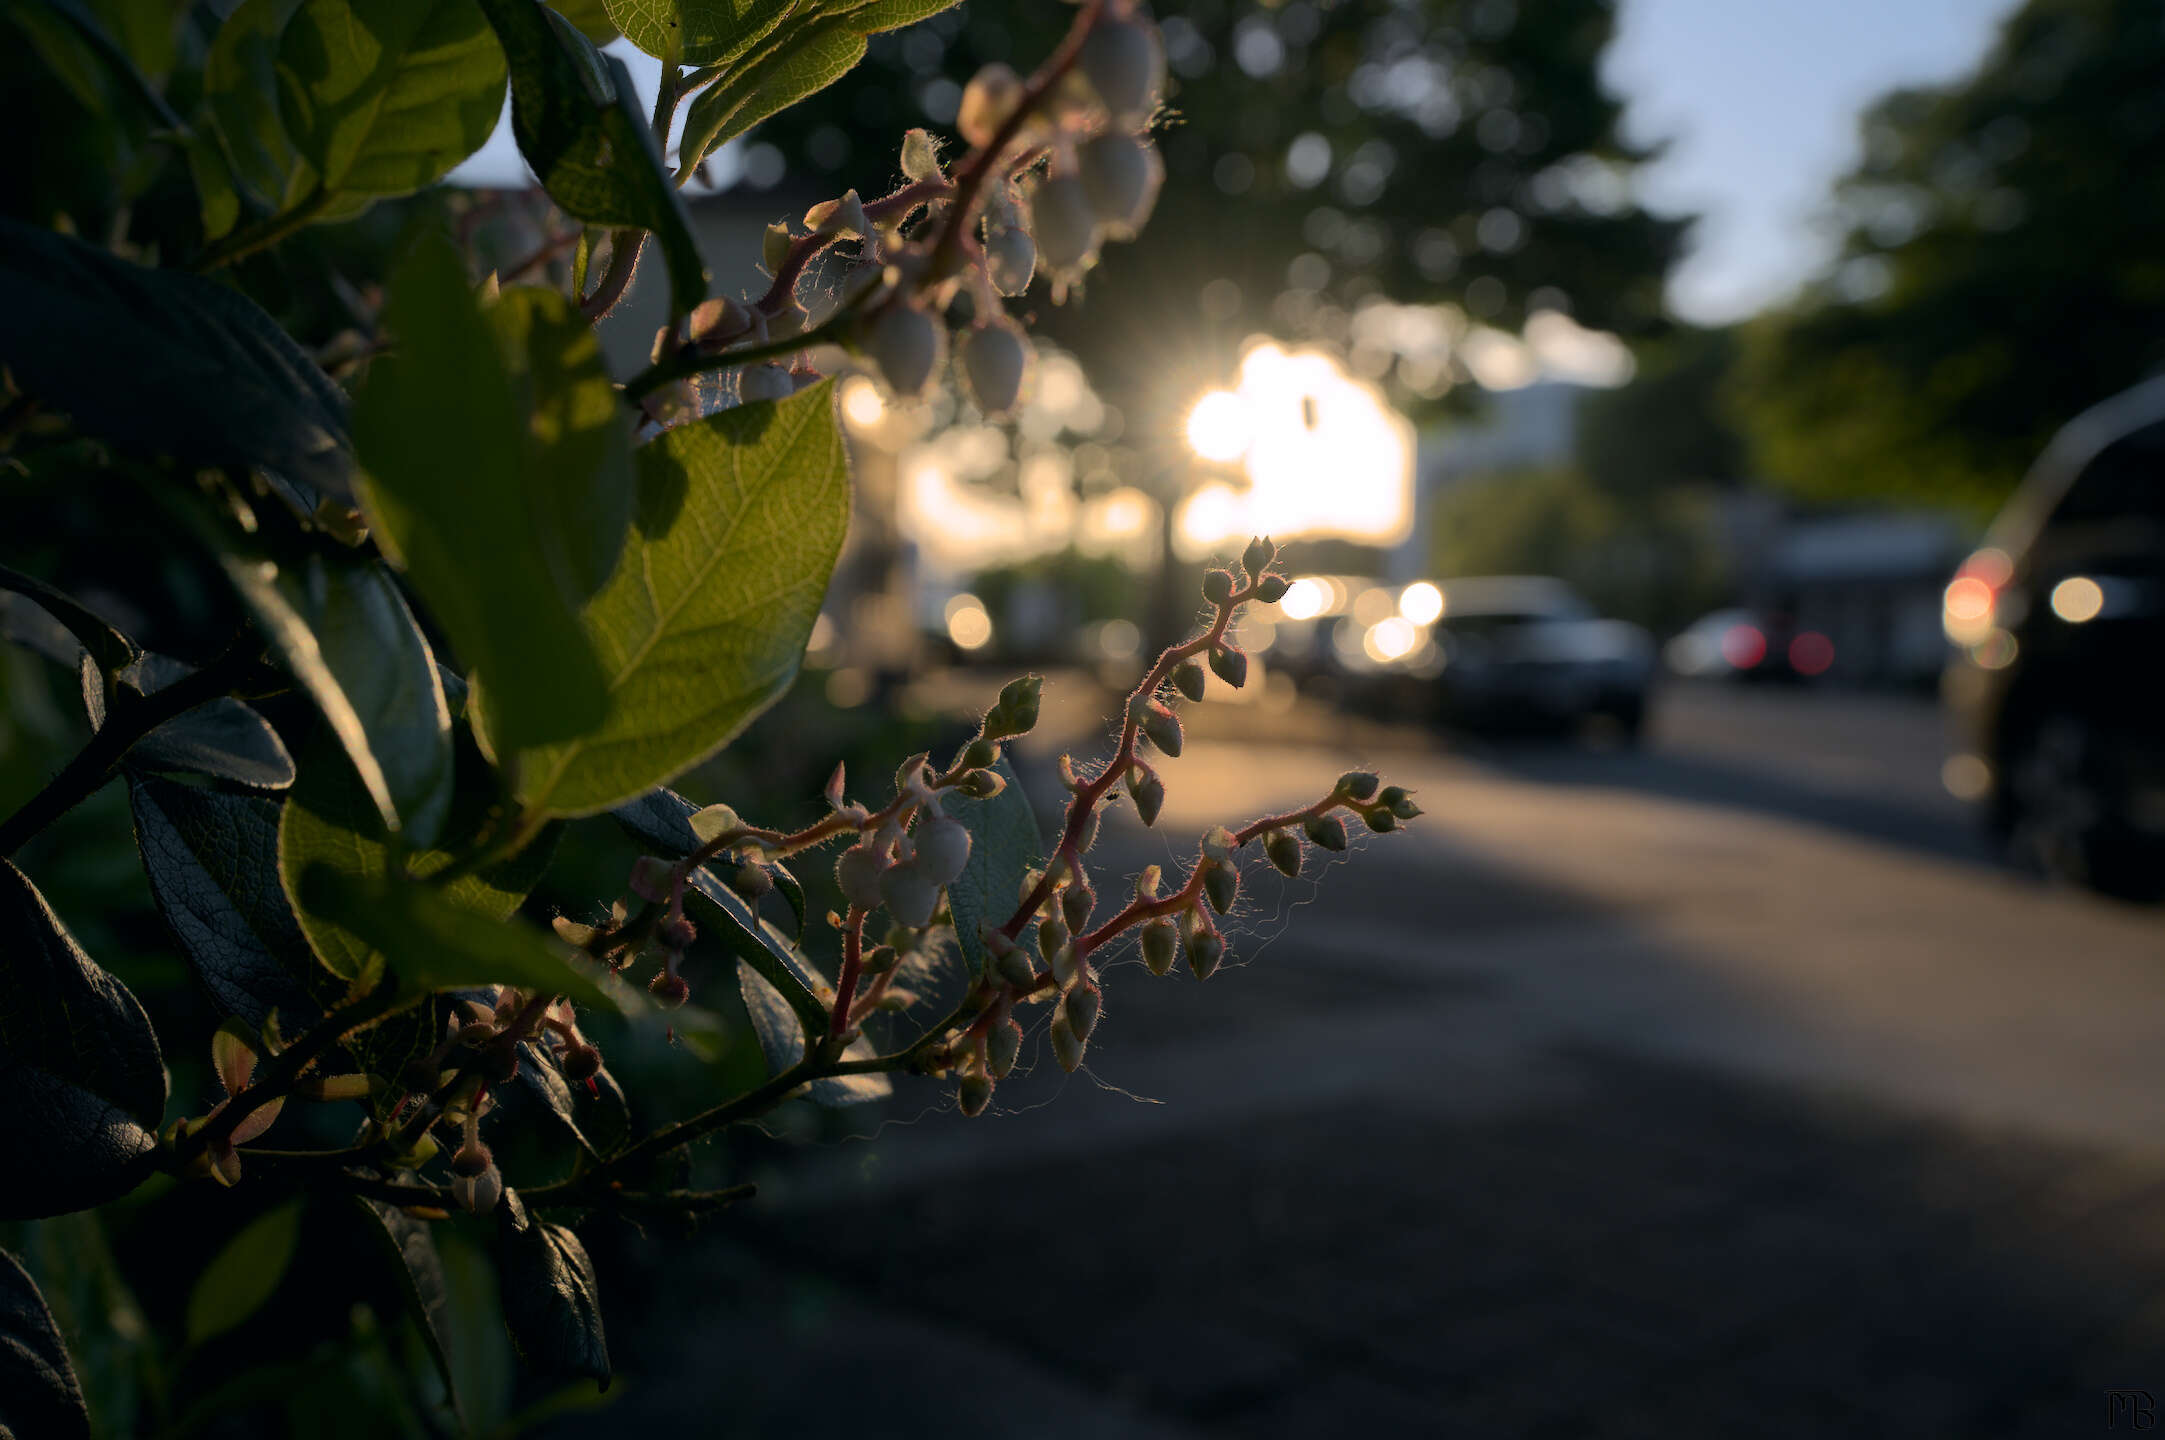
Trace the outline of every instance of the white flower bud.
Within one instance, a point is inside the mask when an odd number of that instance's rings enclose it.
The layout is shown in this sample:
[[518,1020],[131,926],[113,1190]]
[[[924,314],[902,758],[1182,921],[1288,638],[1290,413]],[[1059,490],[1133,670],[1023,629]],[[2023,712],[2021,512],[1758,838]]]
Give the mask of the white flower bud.
[[1078,60],[1078,69],[1116,123],[1125,125],[1141,122],[1156,108],[1164,84],[1166,63],[1163,42],[1155,26],[1142,16],[1124,20],[1107,17],[1099,21],[1086,38]]
[[932,815],[915,832],[916,863],[924,867],[938,884],[947,885],[959,878],[968,862],[971,851],[971,834],[961,822],[943,815]]
[[786,398],[795,393],[795,384],[789,372],[781,366],[773,364],[760,364],[746,367],[739,373],[738,386],[740,400],[746,404],[776,401]]
[[859,844],[844,852],[837,862],[835,874],[838,886],[850,905],[867,909],[877,908],[882,902],[880,878],[887,866],[883,856],[872,846]]
[[942,173],[938,158],[937,144],[929,132],[921,128],[913,128],[906,132],[900,154],[901,169],[908,181],[919,182],[941,177]]
[[777,221],[768,226],[764,235],[762,249],[762,263],[770,275],[777,271],[788,257],[793,241],[788,225],[784,222]]
[[1087,1041],[1093,1032],[1101,1009],[1102,993],[1098,986],[1085,982],[1068,990],[1062,1000],[1061,1012],[1079,1039]]
[[922,394],[936,367],[945,333],[933,316],[916,307],[899,303],[890,305],[874,320],[866,339],[866,348],[888,386],[898,396],[913,397]]
[[1049,964],[1056,983],[1063,986],[1071,985],[1083,972],[1083,963],[1072,943],[1063,943],[1052,955]]
[[1024,92],[1024,83],[1015,70],[1004,63],[994,62],[983,67],[973,76],[964,91],[957,113],[957,127],[966,142],[975,147],[987,146],[1020,102]]
[[1100,238],[1098,217],[1080,178],[1070,175],[1050,177],[1039,185],[1031,197],[1031,221],[1035,241],[1044,264],[1056,274],[1070,275],[1088,267],[1096,258]]
[[1063,1069],[1071,1074],[1079,1068],[1084,1057],[1085,1040],[1076,1034],[1064,1013],[1055,1015],[1050,1027],[1050,1038],[1055,1057]]
[[1023,1035],[1021,1027],[1013,1018],[1004,1016],[991,1026],[986,1038],[986,1068],[994,1079],[1004,1079],[1011,1071],[1018,1057]]
[[971,328],[961,342],[960,357],[973,399],[987,416],[1001,416],[1013,408],[1019,398],[1033,350],[1018,328],[1002,318]]
[[833,234],[869,238],[872,232],[857,191],[852,188],[842,197],[815,205],[805,214],[804,223],[813,233],[823,235]]
[[1078,154],[1080,176],[1096,214],[1111,239],[1129,239],[1139,232],[1151,212],[1163,182],[1164,166],[1154,146],[1139,137],[1117,131],[1107,131],[1084,143]]
[[891,866],[880,878],[880,895],[893,919],[898,923],[915,928],[929,924],[937,907],[940,885],[917,861]]
[[1025,293],[1034,275],[1037,257],[1036,245],[1027,231],[1015,226],[988,226],[984,246],[988,276],[995,290],[1004,296],[1018,296]]

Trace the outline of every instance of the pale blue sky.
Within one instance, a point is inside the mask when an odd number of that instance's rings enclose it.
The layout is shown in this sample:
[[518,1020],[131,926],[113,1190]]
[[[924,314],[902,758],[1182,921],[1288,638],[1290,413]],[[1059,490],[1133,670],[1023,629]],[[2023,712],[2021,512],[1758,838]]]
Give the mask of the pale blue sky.
[[1604,66],[1611,88],[1629,100],[1628,131],[1636,140],[1672,139],[1668,153],[1645,173],[1644,198],[1655,210],[1701,212],[1695,250],[1672,279],[1671,303],[1688,318],[1710,322],[1738,318],[1782,297],[1824,260],[1828,242],[1811,225],[1833,181],[1857,156],[1856,117],[1873,98],[1897,85],[1954,79],[1980,61],[2016,0],[1622,0],[1620,32]]

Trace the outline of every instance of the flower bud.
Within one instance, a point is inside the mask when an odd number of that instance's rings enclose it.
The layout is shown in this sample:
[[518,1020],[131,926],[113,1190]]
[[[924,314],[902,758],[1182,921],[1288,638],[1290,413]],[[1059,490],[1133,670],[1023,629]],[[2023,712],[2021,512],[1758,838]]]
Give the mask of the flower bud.
[[1226,570],[1214,569],[1206,573],[1202,585],[1202,592],[1207,601],[1214,605],[1224,605],[1230,598],[1234,589],[1234,577]]
[[1173,921],[1165,919],[1148,921],[1141,929],[1141,950],[1146,966],[1151,974],[1162,977],[1170,973],[1178,951],[1178,933]]
[[888,305],[872,322],[864,338],[865,348],[890,390],[898,396],[913,397],[922,394],[937,365],[945,334],[936,320],[925,311],[909,304],[896,303]]
[[1228,913],[1236,900],[1239,886],[1239,872],[1232,864],[1224,862],[1208,862],[1203,875],[1203,888],[1210,905],[1220,914]]
[[1012,1017],[1003,1016],[990,1027],[986,1039],[986,1069],[995,1080],[1006,1078],[1016,1062],[1023,1037],[1022,1027]]
[[573,921],[568,917],[560,915],[552,919],[550,926],[559,939],[581,950],[587,949],[602,932],[591,926]]
[[960,877],[967,865],[971,853],[972,839],[970,832],[962,823],[943,814],[927,816],[915,833],[916,861],[938,885],[945,886]]
[[999,747],[991,740],[981,736],[972,741],[964,750],[960,760],[962,768],[969,770],[986,769],[996,764],[999,757]]
[[1403,788],[1395,785],[1383,788],[1377,797],[1377,803],[1388,810],[1398,819],[1409,819],[1420,813],[1419,808],[1410,800],[1410,793]]
[[805,215],[804,223],[814,234],[864,237],[869,237],[872,228],[867,220],[857,190],[851,189],[842,197],[814,205]]
[[1349,771],[1340,776],[1336,786],[1337,791],[1349,798],[1365,802],[1375,796],[1378,788],[1378,777],[1370,771]]
[[751,313],[740,303],[727,297],[713,297],[693,309],[687,321],[687,331],[691,339],[697,341],[710,339],[725,340],[735,337],[752,326]]
[[841,892],[850,905],[869,910],[881,904],[880,877],[887,867],[885,859],[876,847],[861,842],[842,854],[836,865],[836,880]]
[[456,1175],[467,1177],[478,1176],[491,1167],[493,1160],[489,1147],[477,1138],[466,1141],[451,1157],[450,1167]]
[[1244,652],[1232,646],[1215,646],[1209,653],[1210,668],[1226,683],[1236,689],[1244,686],[1248,671],[1248,658]]
[[1171,709],[1156,701],[1150,701],[1140,718],[1141,730],[1159,750],[1170,757],[1179,757],[1182,747],[1182,731],[1178,718]]
[[1037,247],[1029,233],[1018,226],[988,225],[984,243],[984,250],[987,275],[995,290],[1003,296],[1020,296],[1027,291],[1036,269]]
[[890,945],[881,944],[862,954],[860,972],[867,977],[879,975],[895,968],[900,958],[900,952]]
[[666,1008],[672,1008],[684,1004],[689,998],[689,984],[680,976],[665,971],[656,973],[647,987],[657,1003]]
[[1062,908],[1069,930],[1080,933],[1087,929],[1089,919],[1095,904],[1095,895],[1087,883],[1079,881],[1066,888],[1062,895]]
[[1278,575],[1265,575],[1257,582],[1256,593],[1258,599],[1264,603],[1276,603],[1284,598],[1290,587],[1290,583],[1285,577]]
[[1007,739],[1027,733],[1035,727],[1038,718],[1042,676],[1028,675],[1009,682],[1002,690],[994,706],[985,714],[984,735],[995,741]]
[[1290,878],[1298,875],[1302,860],[1302,852],[1299,840],[1288,830],[1272,830],[1265,838],[1265,852],[1268,859],[1282,874]]
[[942,172],[939,162],[937,143],[927,130],[913,127],[905,133],[900,155],[900,166],[905,177],[913,183],[941,178]]
[[1080,1040],[1087,1041],[1093,1032],[1101,1011],[1102,993],[1098,986],[1087,981],[1076,985],[1065,993],[1061,1003],[1060,1012]]
[[969,798],[981,800],[994,798],[1004,791],[1006,783],[1002,776],[990,769],[977,769],[967,773],[957,782],[955,788]]
[[1207,979],[1221,963],[1224,953],[1224,942],[1215,929],[1199,927],[1189,934],[1186,946],[1187,961],[1191,971],[1198,980]]
[[988,1107],[993,1091],[993,1081],[985,1075],[975,1072],[966,1072],[960,1079],[958,1086],[958,1100],[961,1111],[967,1117],[977,1117]]
[[1047,914],[1040,919],[1036,933],[1036,941],[1040,953],[1049,963],[1067,942],[1070,932],[1062,917],[1056,914]]
[[503,1188],[500,1172],[492,1166],[475,1176],[457,1176],[452,1183],[454,1200],[469,1213],[479,1215],[490,1213],[499,1201]]
[[669,861],[653,856],[642,856],[636,860],[629,876],[628,887],[635,894],[646,900],[657,903],[666,903],[670,897],[675,878],[673,865]]
[[786,398],[795,393],[795,385],[788,371],[781,366],[773,364],[758,364],[742,368],[738,377],[738,391],[741,402],[747,404],[777,401]]
[[574,1083],[582,1083],[596,1077],[602,1068],[603,1058],[598,1048],[590,1043],[575,1043],[564,1054],[560,1067],[565,1078]]
[[1078,61],[1078,69],[1116,124],[1134,124],[1146,119],[1156,106],[1166,77],[1164,45],[1156,27],[1145,18],[1115,19],[1108,16],[1099,20],[1085,39]]
[[1191,701],[1202,701],[1206,693],[1206,681],[1202,667],[1192,659],[1186,659],[1174,668],[1172,679],[1177,689]]
[[941,885],[918,861],[890,866],[880,878],[880,894],[892,918],[899,923],[915,928],[929,924],[936,909]]
[[794,241],[787,223],[778,221],[769,225],[764,234],[762,248],[762,264],[769,274],[776,273],[787,260]]
[[1229,829],[1222,825],[1214,825],[1201,836],[1201,848],[1209,859],[1229,864],[1238,845],[1237,839]]
[[774,882],[770,873],[765,867],[755,863],[748,862],[737,867],[729,878],[730,888],[747,901],[755,901],[774,890]]
[[664,917],[657,928],[657,938],[668,948],[680,951],[689,947],[697,939],[697,926],[686,916],[678,912]]
[[1024,82],[1013,68],[1001,62],[993,62],[980,68],[965,87],[956,116],[957,128],[967,143],[976,148],[988,145],[1020,102],[1024,92]]
[[1335,852],[1341,852],[1347,849],[1348,841],[1344,824],[1341,818],[1335,815],[1321,815],[1308,817],[1303,823],[1303,828],[1309,840],[1321,848]]
[[1083,960],[1072,943],[1063,943],[1053,953],[1048,964],[1056,984],[1063,986],[1071,985],[1084,971]]
[[1145,224],[1155,204],[1164,176],[1164,165],[1155,147],[1140,137],[1119,131],[1107,131],[1086,142],[1078,152],[1079,173],[1097,218],[1110,238],[1124,240],[1133,238]]
[[1126,785],[1135,805],[1138,816],[1146,826],[1154,824],[1165,798],[1165,787],[1155,772],[1137,762],[1126,772]]
[[1076,841],[1076,848],[1079,852],[1086,853],[1092,849],[1099,835],[1102,814],[1101,810],[1093,809],[1087,817]]
[[989,418],[1003,415],[1012,410],[1020,397],[1033,350],[1018,328],[1003,318],[973,327],[965,334],[960,347],[961,365],[974,401]]
[[1031,221],[1034,238],[1042,261],[1057,275],[1071,275],[1089,267],[1096,259],[1100,240],[1100,224],[1080,178],[1070,175],[1049,177],[1037,186],[1031,198]]
[[1055,1057],[1062,1068],[1070,1074],[1079,1069],[1084,1057],[1086,1041],[1076,1034],[1063,1012],[1055,1016],[1049,1028],[1051,1044]]
[[994,965],[1000,979],[1017,989],[1026,990],[1033,986],[1037,979],[1036,971],[1025,952],[1018,948],[1011,947],[1004,951],[997,952],[994,957]]
[[1256,537],[1244,550],[1241,562],[1245,571],[1252,581],[1260,581],[1265,570],[1276,556],[1277,546],[1267,537]]
[[1392,812],[1380,804],[1362,812],[1362,818],[1370,830],[1376,833],[1388,833],[1395,829],[1397,823]]

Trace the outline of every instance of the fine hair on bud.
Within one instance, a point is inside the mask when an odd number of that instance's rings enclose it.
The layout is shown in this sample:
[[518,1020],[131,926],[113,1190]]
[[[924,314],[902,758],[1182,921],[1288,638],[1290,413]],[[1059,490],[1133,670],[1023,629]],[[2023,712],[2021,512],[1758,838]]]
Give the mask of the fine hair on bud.
[[1080,178],[1074,175],[1054,175],[1038,183],[1030,199],[1031,227],[1042,262],[1058,276],[1074,277],[1095,261],[1100,241],[1100,222]]
[[1086,37],[1078,58],[1078,69],[1115,124],[1129,125],[1141,122],[1156,108],[1164,84],[1166,64],[1163,42],[1155,26],[1142,16],[1124,19],[1107,16],[1097,23]]
[[929,924],[937,906],[941,885],[919,860],[891,866],[880,878],[880,895],[892,918],[898,923],[916,928]]
[[899,397],[921,396],[937,367],[945,335],[936,318],[911,303],[891,303],[871,322],[864,340],[866,351],[890,390]]
[[1097,985],[1086,982],[1075,985],[1066,992],[1061,1003],[1061,1012],[1079,1039],[1087,1041],[1093,1033],[1101,1011],[1102,993]]
[[999,751],[996,743],[980,735],[966,746],[960,758],[961,768],[968,770],[983,769],[994,765],[999,757]]
[[1087,193],[1106,236],[1116,240],[1132,239],[1142,229],[1155,205],[1164,177],[1164,165],[1155,147],[1138,136],[1115,130],[1099,134],[1079,147],[1078,168]]
[[1290,588],[1290,582],[1283,576],[1273,574],[1263,576],[1256,584],[1256,598],[1264,603],[1274,604],[1283,599]]
[[1252,539],[1242,554],[1242,566],[1252,581],[1258,581],[1276,555],[1278,547],[1267,537],[1259,537]]
[[1347,849],[1348,839],[1343,819],[1335,815],[1311,816],[1303,822],[1303,829],[1309,840],[1321,848],[1335,852],[1341,852]]
[[940,886],[951,884],[964,872],[971,854],[972,838],[968,829],[960,822],[941,813],[926,817],[915,834],[916,860]]
[[1214,928],[1200,926],[1191,932],[1185,948],[1189,968],[1197,980],[1207,979],[1218,967],[1224,957],[1224,940]]
[[1221,914],[1227,913],[1232,907],[1237,897],[1239,885],[1239,871],[1230,862],[1208,861],[1203,874],[1203,888],[1207,899],[1212,908]]
[[1299,875],[1302,859],[1301,843],[1289,830],[1272,830],[1265,838],[1265,853],[1275,868],[1289,878]]
[[862,842],[845,851],[837,861],[835,872],[838,887],[850,905],[868,910],[876,908],[882,903],[880,879],[888,864],[878,849],[871,844]]
[[1069,931],[1062,917],[1056,914],[1047,914],[1039,922],[1036,933],[1038,946],[1041,954],[1049,963],[1060,949],[1067,943]]
[[1173,669],[1172,680],[1177,690],[1191,701],[1202,701],[1206,693],[1206,680],[1202,666],[1191,658],[1182,661]]
[[1336,789],[1353,800],[1365,802],[1376,796],[1379,782],[1375,773],[1364,771],[1347,771],[1339,778]]
[[1138,762],[1131,767],[1126,777],[1127,788],[1136,808],[1138,817],[1146,826],[1153,825],[1161,810],[1166,794],[1163,782],[1153,771]]
[[993,1082],[988,1076],[975,1072],[968,1072],[961,1077],[958,1086],[958,1100],[960,1109],[965,1116],[973,1118],[981,1114],[988,1106],[993,1093]]
[[1063,943],[1053,953],[1048,964],[1056,983],[1063,986],[1072,984],[1083,972],[1083,962],[1073,943]]
[[1244,687],[1248,673],[1248,658],[1245,652],[1228,645],[1212,647],[1209,653],[1210,668],[1230,686],[1236,689]]
[[1019,328],[1003,316],[973,327],[964,335],[959,348],[961,367],[973,400],[988,417],[999,417],[1011,411],[1020,399],[1031,364],[1032,347]]
[[1146,737],[1165,755],[1176,758],[1182,753],[1183,734],[1179,719],[1170,708],[1153,700],[1142,713],[1141,728]]
[[1163,977],[1171,972],[1177,956],[1179,945],[1177,927],[1173,921],[1161,918],[1149,921],[1142,928],[1141,951],[1146,967],[1152,975]]
[[986,1036],[986,1068],[994,1079],[1005,1079],[1012,1070],[1018,1058],[1023,1035],[1021,1025],[1010,1016],[1004,1015],[993,1023]]
[[1207,572],[1202,583],[1202,594],[1212,605],[1224,605],[1231,597],[1234,590],[1234,577],[1226,570],[1214,569]]
[[1065,1015],[1063,1006],[1062,1013],[1056,1013],[1049,1029],[1051,1045],[1056,1059],[1064,1071],[1072,1073],[1079,1069],[1083,1061],[1086,1041],[1078,1036]]
[[1078,881],[1066,888],[1061,897],[1062,910],[1069,929],[1078,934],[1086,929],[1095,901],[1094,893],[1085,882]]

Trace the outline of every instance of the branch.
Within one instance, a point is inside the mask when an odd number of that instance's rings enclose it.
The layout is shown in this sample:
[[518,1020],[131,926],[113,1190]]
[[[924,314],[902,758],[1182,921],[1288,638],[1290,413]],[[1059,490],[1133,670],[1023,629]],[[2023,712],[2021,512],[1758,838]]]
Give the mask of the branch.
[[231,1098],[199,1128],[191,1130],[176,1143],[171,1165],[176,1171],[215,1142],[225,1140],[248,1115],[273,1100],[286,1096],[308,1067],[351,1032],[373,1022],[391,1009],[393,987],[387,983],[331,1012],[260,1067],[253,1082]]
[[317,188],[292,207],[253,225],[233,232],[198,256],[190,268],[197,273],[205,273],[239,261],[273,245],[313,223],[335,198],[330,190],[319,184]]

